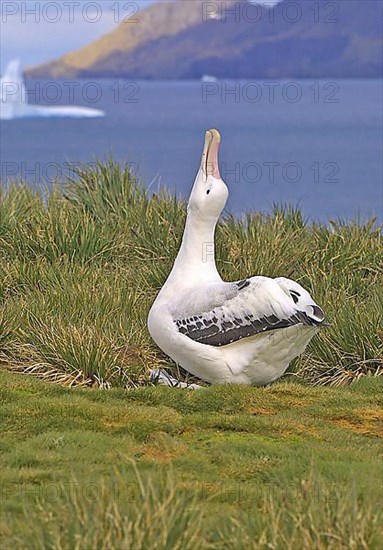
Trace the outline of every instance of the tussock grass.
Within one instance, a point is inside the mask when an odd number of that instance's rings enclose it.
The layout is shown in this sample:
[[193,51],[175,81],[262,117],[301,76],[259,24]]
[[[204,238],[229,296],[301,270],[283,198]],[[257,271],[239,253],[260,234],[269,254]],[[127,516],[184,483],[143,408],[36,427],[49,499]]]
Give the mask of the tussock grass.
[[[57,486],[50,494],[51,503],[39,498],[32,516],[26,508],[21,516],[4,527],[3,540],[8,547],[23,548],[78,549],[87,549],[152,550],[195,550],[228,550],[235,549],[258,550],[267,548],[334,550],[346,548],[352,550],[369,550],[380,547],[380,510],[375,510],[371,504],[366,505],[355,487],[345,491],[337,487],[323,494],[323,483],[312,480],[301,480],[300,490],[264,491],[254,503],[252,511],[236,512],[224,522],[219,522],[219,515],[214,514],[213,519],[206,520],[197,493],[179,489],[172,475],[168,475],[159,482],[148,476],[142,477],[136,467],[135,495],[125,499],[128,493],[120,490],[126,485],[123,470],[114,471],[114,485],[103,480],[100,485],[85,488],[74,478],[71,484]],[[213,502],[220,499],[222,495],[213,493],[208,499]]]
[[169,548],[176,550],[191,550],[200,545],[202,534],[202,514],[197,505],[195,497],[184,492],[176,491],[174,483],[169,476],[163,483],[154,484],[152,479],[144,480],[136,468],[137,494],[126,503],[121,503],[118,498],[118,488],[126,485],[122,470],[115,472],[113,487],[104,480],[99,486],[95,485],[85,490],[75,478],[69,486],[62,485],[55,488],[55,495],[60,495],[60,501],[47,506],[45,502],[40,500],[35,508],[40,517],[38,522],[26,513],[19,524],[5,527],[5,543],[18,548],[25,547],[26,542],[32,548],[69,549],[95,549],[106,550],[111,548],[144,550],[149,549],[157,550]]
[[[127,168],[110,161],[88,168],[76,168],[74,177],[46,198],[20,183],[0,188],[0,358],[4,364],[71,384],[86,384],[104,387],[148,384],[148,369],[160,366],[171,366],[151,342],[146,329],[146,315],[156,293],[165,280],[178,249],[185,218],[185,203],[165,192],[149,197],[142,184]],[[331,325],[312,341],[306,353],[296,360],[292,368],[297,374],[313,384],[341,385],[350,383],[365,375],[374,376],[381,374],[383,363],[383,247],[381,230],[372,220],[366,223],[333,221],[326,225],[308,224],[299,209],[275,207],[273,214],[250,213],[240,220],[228,215],[219,225],[217,235],[218,266],[224,278],[234,280],[254,274],[291,277],[303,284],[323,307]]]

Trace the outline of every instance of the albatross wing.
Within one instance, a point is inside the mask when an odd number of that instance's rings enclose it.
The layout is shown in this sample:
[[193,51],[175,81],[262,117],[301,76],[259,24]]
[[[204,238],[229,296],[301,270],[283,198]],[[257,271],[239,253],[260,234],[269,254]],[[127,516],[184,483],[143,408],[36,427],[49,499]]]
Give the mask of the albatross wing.
[[205,304],[215,304],[210,308],[197,308],[199,304],[195,303],[194,311],[189,310],[187,316],[177,316],[174,320],[180,333],[197,342],[212,346],[224,346],[258,334],[290,327],[298,324],[315,327],[321,324],[324,320],[323,312],[314,302],[307,291],[295,282],[283,278],[277,279],[272,279],[264,277],[254,277],[235,283],[225,283],[211,285],[205,289],[206,296]]

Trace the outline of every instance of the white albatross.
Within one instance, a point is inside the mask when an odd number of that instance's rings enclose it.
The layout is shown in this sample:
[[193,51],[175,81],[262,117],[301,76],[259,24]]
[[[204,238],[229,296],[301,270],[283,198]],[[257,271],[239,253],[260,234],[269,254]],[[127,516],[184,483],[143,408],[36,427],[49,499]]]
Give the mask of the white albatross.
[[[234,282],[223,282],[216,268],[214,250],[214,237],[216,224],[228,198],[228,190],[219,173],[218,158],[220,135],[216,129],[206,132],[205,144],[200,167],[188,203],[186,224],[180,249],[170,274],[150,310],[148,318],[148,329],[154,341],[166,354],[185,370],[203,380],[213,384],[225,383],[267,385],[282,376],[293,359],[302,353],[312,338],[325,323],[322,309],[314,302],[309,293],[296,282],[282,277],[272,279],[261,275]],[[162,371],[155,371],[162,383],[173,385],[174,380]]]

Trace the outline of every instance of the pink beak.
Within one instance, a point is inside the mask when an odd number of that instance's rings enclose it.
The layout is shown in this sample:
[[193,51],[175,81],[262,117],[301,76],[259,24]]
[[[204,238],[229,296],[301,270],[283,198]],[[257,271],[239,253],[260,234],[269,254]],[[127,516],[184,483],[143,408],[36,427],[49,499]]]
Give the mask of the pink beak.
[[205,143],[201,163],[202,172],[206,178],[210,175],[217,179],[220,179],[220,176],[218,160],[218,155],[221,138],[219,131],[215,129],[211,129],[206,132],[205,139]]

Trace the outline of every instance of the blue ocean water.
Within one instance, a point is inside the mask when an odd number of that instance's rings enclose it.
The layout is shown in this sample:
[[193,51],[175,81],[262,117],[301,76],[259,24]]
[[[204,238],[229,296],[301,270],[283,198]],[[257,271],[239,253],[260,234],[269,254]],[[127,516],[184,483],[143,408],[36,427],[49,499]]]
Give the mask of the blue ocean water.
[[68,162],[87,162],[112,155],[117,160],[130,163],[153,192],[165,185],[186,198],[189,194],[200,159],[205,130],[212,127],[220,129],[223,139],[220,156],[221,173],[231,190],[227,209],[237,215],[247,210],[270,211],[274,203],[299,204],[308,219],[325,221],[336,218],[350,219],[358,215],[363,219],[373,216],[383,219],[382,160],[382,129],[381,80],[299,80],[295,81],[209,82],[131,82],[123,81],[29,82],[30,102],[50,105],[85,105],[105,110],[106,116],[100,119],[76,119],[36,118],[1,121],[1,173],[3,179],[24,177],[36,188],[68,171]]

